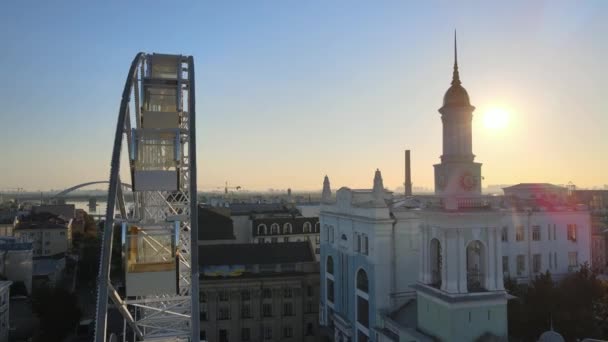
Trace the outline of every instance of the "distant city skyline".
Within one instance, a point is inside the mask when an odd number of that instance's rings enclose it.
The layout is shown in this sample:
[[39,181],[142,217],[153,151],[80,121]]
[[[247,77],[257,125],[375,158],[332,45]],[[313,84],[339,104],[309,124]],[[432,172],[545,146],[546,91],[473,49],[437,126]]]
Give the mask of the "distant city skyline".
[[[197,72],[197,121],[199,189],[223,187],[225,182],[249,190],[270,189],[319,190],[327,173],[333,187],[371,188],[375,169],[381,169],[385,186],[394,189],[404,184],[404,149],[411,149],[413,187],[433,188],[433,164],[439,163],[441,148],[441,123],[438,109],[451,80],[453,59],[452,30],[458,29],[460,77],[477,109],[473,114],[473,149],[484,170],[483,186],[526,182],[573,183],[580,187],[605,187],[608,167],[606,129],[608,125],[608,104],[604,99],[608,71],[605,67],[608,3],[600,1],[566,2],[453,3],[447,2],[416,4],[401,2],[372,3],[353,1],[289,3],[281,2],[201,3],[156,9],[134,3],[90,4],[71,3],[7,3],[0,5],[0,37],[5,44],[0,60],[0,77],[6,85],[0,95],[1,144],[0,189],[19,186],[28,190],[62,189],[83,182],[107,179],[120,96],[130,61],[137,51],[193,54]],[[509,113],[508,125],[503,129],[491,129],[484,116],[497,108]],[[179,20],[181,25],[164,24]]]

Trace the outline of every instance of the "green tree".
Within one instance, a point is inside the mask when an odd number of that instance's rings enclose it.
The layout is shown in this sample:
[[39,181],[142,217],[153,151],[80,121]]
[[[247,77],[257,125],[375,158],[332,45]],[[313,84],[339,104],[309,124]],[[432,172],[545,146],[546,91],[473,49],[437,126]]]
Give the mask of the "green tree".
[[38,317],[40,321],[40,330],[34,341],[61,341],[77,327],[81,316],[81,312],[78,303],[77,296],[61,287],[56,288],[40,288],[35,291],[32,298],[32,310]]

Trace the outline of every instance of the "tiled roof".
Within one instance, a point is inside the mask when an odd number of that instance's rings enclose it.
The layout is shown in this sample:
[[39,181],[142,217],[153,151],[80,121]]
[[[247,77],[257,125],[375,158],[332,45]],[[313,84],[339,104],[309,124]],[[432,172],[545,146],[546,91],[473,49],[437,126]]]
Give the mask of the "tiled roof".
[[227,244],[207,245],[199,246],[199,266],[220,265],[244,265],[267,264],[293,263],[306,262],[315,262],[315,257],[308,241],[303,242],[267,243],[263,244]]

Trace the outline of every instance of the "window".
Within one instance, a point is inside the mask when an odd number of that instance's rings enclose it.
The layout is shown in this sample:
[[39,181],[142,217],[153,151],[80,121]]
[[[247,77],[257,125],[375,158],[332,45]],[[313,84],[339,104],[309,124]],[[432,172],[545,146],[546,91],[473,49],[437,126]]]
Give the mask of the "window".
[[334,259],[330,256],[327,257],[326,266],[326,272],[333,275],[334,273],[333,260]]
[[313,295],[313,290],[312,286],[308,285],[307,288],[307,296],[312,297]]
[[568,224],[567,227],[567,236],[568,240],[575,242],[577,241],[577,228],[576,224]]
[[313,331],[313,324],[309,322],[307,325],[306,332],[305,336],[310,336],[314,334]]
[[535,241],[540,241],[541,237],[540,238],[541,233],[540,230],[540,226],[536,225],[532,227],[532,240]]
[[264,238],[258,238],[257,241],[259,243],[264,243]]
[[283,226],[283,234],[291,234],[292,232],[292,227],[291,223],[285,223]]
[[283,306],[283,316],[294,316],[293,303],[289,302],[285,302]]
[[284,288],[284,298],[292,298],[293,296],[293,289],[291,288]]
[[200,320],[203,321],[207,321],[208,319],[207,310],[207,305],[206,303],[202,303],[201,302],[199,311],[200,315]]
[[539,254],[534,254],[533,257],[533,272],[535,273],[539,273],[541,270],[541,255]]
[[333,280],[328,278],[327,281],[327,298],[329,302],[333,303],[334,301],[334,284]]
[[222,290],[218,292],[219,301],[220,301],[224,302],[229,300],[229,294],[227,290]]
[[247,301],[251,299],[251,292],[248,290],[242,290],[241,293],[241,300],[243,301]]
[[309,301],[306,302],[306,313],[314,313],[315,311],[315,307],[314,302],[309,300]]
[[262,295],[264,299],[268,299],[272,298],[272,292],[270,288],[264,288],[262,292]]
[[508,256],[503,256],[502,259],[503,275],[509,275],[509,261]]
[[570,252],[568,253],[569,267],[572,268],[577,267],[578,265],[578,253],[576,252]]
[[317,235],[315,238],[315,242],[317,246],[318,245],[320,244],[320,236]]
[[363,270],[359,270],[356,281],[357,283],[357,289],[362,291],[366,293],[368,293],[368,278],[366,272]]
[[65,236],[65,231],[64,233],[63,231],[58,234],[61,236]]
[[315,248],[315,254],[319,255],[320,253],[320,248]]
[[241,331],[241,341],[250,341],[250,329],[248,328],[242,328]]
[[220,329],[219,332],[219,341],[222,342],[227,342],[229,341],[228,336],[228,331],[224,329]]
[[525,255],[518,255],[517,258],[517,275],[522,275],[525,271]]
[[264,327],[264,339],[268,340],[272,339],[272,327]]
[[357,296],[357,322],[361,324],[366,327],[368,327],[369,323],[369,307],[368,300],[360,296]]
[[229,320],[230,318],[230,307],[227,305],[223,305],[218,308],[218,320]]
[[241,305],[241,318],[250,318],[252,317],[251,312],[251,308],[249,303],[245,303]]
[[263,306],[263,317],[272,317],[272,305],[269,303],[264,303]]
[[504,242],[508,242],[508,226],[507,228],[506,226],[502,228],[501,235],[501,241]]
[[524,227],[523,225],[520,225],[516,226],[516,241],[524,241]]
[[277,234],[281,233],[279,231],[279,225],[277,223],[273,223],[272,225],[271,223],[271,227],[270,230],[271,234]]
[[368,290],[369,289],[368,282],[368,278],[366,272],[361,268],[357,273],[356,280],[356,285],[357,289],[356,294],[356,321],[362,325],[367,328],[369,327],[369,313]]
[[559,267],[557,265],[557,255],[555,251],[554,254],[554,266],[555,268]]
[[557,239],[556,230],[556,224],[554,224],[553,227],[553,239],[555,240]]
[[357,341],[360,342],[369,342],[369,338],[363,331],[359,330],[357,330]]
[[347,241],[347,236],[344,234],[342,234],[341,237],[342,240]]
[[259,224],[257,228],[257,234],[260,235],[266,235],[267,233],[267,228],[265,224]]
[[311,223],[307,221],[308,222],[304,222],[303,227],[303,233],[310,233],[312,229],[312,227]]
[[316,222],[314,228],[315,228],[314,231],[315,233],[319,232],[320,224],[319,222]]
[[276,237],[272,237],[271,240],[272,243],[277,243],[278,242],[278,238]]
[[283,337],[288,338],[289,338],[293,336],[293,328],[290,326],[285,326],[283,329]]
[[202,340],[203,341],[207,339],[206,336],[206,332],[205,330],[201,330],[200,335],[199,334],[200,340]]
[[289,237],[284,237],[283,240],[283,242],[289,242]]

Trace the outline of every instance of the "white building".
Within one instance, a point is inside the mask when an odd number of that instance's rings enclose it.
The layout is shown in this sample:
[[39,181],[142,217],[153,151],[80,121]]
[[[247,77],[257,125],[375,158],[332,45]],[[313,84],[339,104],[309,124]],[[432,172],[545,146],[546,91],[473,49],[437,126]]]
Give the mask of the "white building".
[[25,238],[31,240],[33,244],[33,251],[34,257],[47,257],[59,254],[64,254],[69,250],[71,242],[69,229],[69,224],[65,222],[46,222],[24,221],[17,221],[14,231],[14,236],[20,238]]
[[9,280],[13,282],[23,282],[28,293],[31,293],[32,287],[33,265],[33,259],[32,244],[29,240],[13,237],[0,237],[0,274],[2,274]]
[[474,161],[472,146],[472,114],[475,108],[470,103],[468,93],[461,85],[457,64],[455,62],[452,84],[445,94],[440,112],[443,126],[443,152],[440,163],[435,165],[435,196],[396,198],[384,188],[380,171],[376,170],[372,189],[355,190],[344,187],[338,190],[333,201],[328,179],[324,183],[320,214],[321,234],[320,274],[321,278],[320,323],[329,329],[334,341],[473,341],[481,337],[507,339],[507,294],[504,288],[504,274],[524,281],[545,270],[561,276],[589,260],[590,223],[589,214],[583,207],[521,207],[510,197],[483,196],[481,192],[481,164]]
[[10,293],[10,285],[13,283],[10,281],[0,281],[0,342],[8,342],[9,324],[9,315]]

